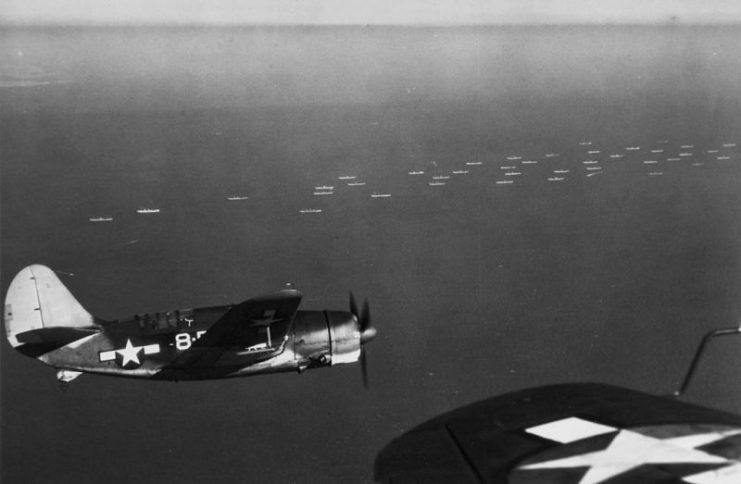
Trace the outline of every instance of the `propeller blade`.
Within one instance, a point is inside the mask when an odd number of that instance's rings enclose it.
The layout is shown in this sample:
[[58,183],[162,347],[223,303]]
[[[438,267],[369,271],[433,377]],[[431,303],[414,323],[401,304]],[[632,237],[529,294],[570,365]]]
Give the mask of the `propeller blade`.
[[361,332],[365,331],[370,325],[370,311],[368,301],[369,300],[365,299],[363,304],[362,311],[360,317],[360,328]]
[[358,314],[358,310],[357,303],[355,299],[354,295],[351,291],[349,296],[350,302],[350,312],[357,317],[359,317]]
[[364,350],[361,350],[360,357],[361,371],[362,373],[363,385],[366,390],[369,389],[368,380],[367,364],[366,353]]

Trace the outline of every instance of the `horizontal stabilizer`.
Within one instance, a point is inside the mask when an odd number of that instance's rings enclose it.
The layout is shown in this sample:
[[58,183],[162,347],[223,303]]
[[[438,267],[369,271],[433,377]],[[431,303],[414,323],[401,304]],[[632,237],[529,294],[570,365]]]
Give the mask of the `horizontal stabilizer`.
[[61,346],[65,345],[71,342],[97,333],[99,331],[95,329],[69,328],[60,327],[46,328],[36,329],[16,334],[16,338],[19,343],[35,344],[48,343],[57,343]]

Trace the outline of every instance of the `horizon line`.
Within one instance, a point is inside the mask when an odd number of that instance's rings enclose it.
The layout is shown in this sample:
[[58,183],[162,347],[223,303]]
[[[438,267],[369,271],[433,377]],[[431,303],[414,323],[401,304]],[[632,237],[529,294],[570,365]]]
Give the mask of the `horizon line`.
[[325,28],[447,28],[484,27],[616,27],[620,26],[671,27],[717,27],[741,26],[741,19],[730,19],[726,21],[691,21],[671,20],[660,22],[618,22],[561,22],[555,21],[527,22],[435,23],[310,23],[287,22],[283,23],[267,22],[116,22],[56,22],[52,21],[40,22],[5,22],[0,18],[0,26],[5,27],[32,28],[78,28],[82,27],[99,28],[109,27],[138,28],[158,27],[163,28],[199,27],[208,28],[270,27]]

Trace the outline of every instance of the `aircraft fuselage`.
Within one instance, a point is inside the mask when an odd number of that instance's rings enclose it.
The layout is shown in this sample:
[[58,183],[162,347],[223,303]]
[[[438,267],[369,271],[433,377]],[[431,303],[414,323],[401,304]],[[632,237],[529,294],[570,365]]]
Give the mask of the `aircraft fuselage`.
[[[264,341],[248,346],[235,345],[215,351],[209,347],[198,348],[197,341],[234,306],[218,306],[144,315],[128,320],[106,324],[100,331],[39,356],[40,360],[52,366],[65,370],[121,376],[170,380],[209,379],[301,370],[357,361],[360,349],[357,320],[352,313],[341,311],[297,311],[289,331],[275,340],[269,319],[263,329]],[[198,363],[190,363],[198,355]]]

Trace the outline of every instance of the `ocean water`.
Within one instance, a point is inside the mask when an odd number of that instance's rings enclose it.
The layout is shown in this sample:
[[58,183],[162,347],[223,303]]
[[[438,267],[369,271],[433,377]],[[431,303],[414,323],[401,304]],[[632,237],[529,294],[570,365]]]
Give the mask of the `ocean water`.
[[[304,309],[346,308],[348,290],[369,301],[379,337],[368,346],[371,389],[364,391],[357,365],[284,375],[179,384],[84,376],[60,393],[52,370],[1,345],[2,482],[371,482],[373,458],[386,442],[424,420],[460,405],[521,388],[566,381],[601,381],[659,394],[669,393],[681,379],[700,337],[711,328],[734,326],[741,318],[741,148],[741,29],[734,27],[502,27],[490,28],[5,29],[0,34],[0,277],[3,295],[16,272],[32,262],[50,265],[89,311],[106,319],[175,308],[236,302],[292,284],[304,293]],[[714,343],[687,400],[741,413],[739,341]],[[317,186],[333,186],[332,195],[314,196]],[[142,208],[161,209],[157,214],[137,214]]]

